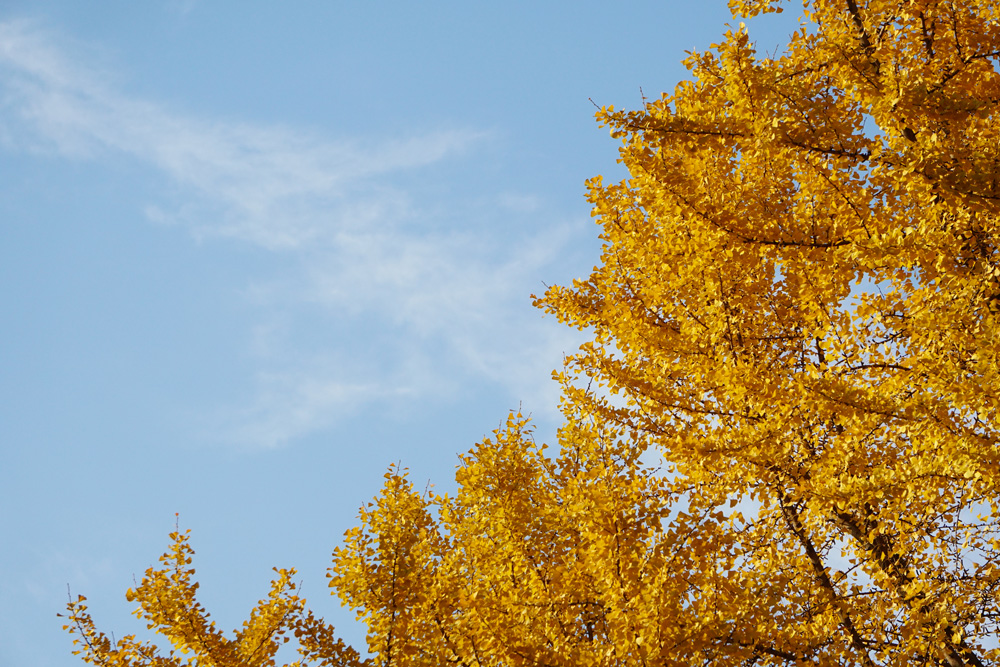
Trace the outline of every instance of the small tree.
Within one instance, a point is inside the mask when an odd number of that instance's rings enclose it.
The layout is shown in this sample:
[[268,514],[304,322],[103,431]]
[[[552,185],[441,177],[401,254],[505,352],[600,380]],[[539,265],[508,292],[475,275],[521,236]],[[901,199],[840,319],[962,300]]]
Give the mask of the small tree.
[[[520,414],[463,458],[456,497],[416,494],[401,470],[390,470],[385,488],[335,555],[330,586],[368,620],[371,662],[382,665],[688,665],[692,664],[983,665],[998,663],[1000,520],[998,421],[1000,326],[1000,5],[982,0],[815,0],[805,3],[804,21],[781,57],[758,56],[742,24],[711,50],[685,60],[694,77],[636,112],[603,108],[597,116],[620,140],[629,178],[612,186],[591,180],[589,197],[603,230],[603,262],[587,280],[551,289],[536,304],[593,336],[560,372],[566,421],[551,457],[534,444]],[[114,663],[115,652],[76,605],[71,624],[85,641],[83,656],[96,664],[162,665],[135,648],[135,661]],[[271,598],[252,618],[301,619],[306,614],[282,574]],[[314,619],[298,633],[331,664],[354,661]],[[166,618],[143,587],[193,592],[187,580],[148,577],[135,595],[153,619]],[[255,664],[217,643],[180,642],[217,665]],[[737,15],[781,10],[777,1],[732,0]],[[191,597],[179,618],[202,614]]]

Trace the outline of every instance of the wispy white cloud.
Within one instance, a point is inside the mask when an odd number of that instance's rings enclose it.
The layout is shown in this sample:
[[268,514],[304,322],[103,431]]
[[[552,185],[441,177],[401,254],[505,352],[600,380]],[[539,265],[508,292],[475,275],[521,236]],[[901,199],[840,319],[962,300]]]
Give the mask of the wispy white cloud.
[[238,437],[276,445],[323,428],[355,407],[370,402],[425,401],[459,396],[467,385],[488,382],[508,388],[513,403],[497,406],[498,413],[522,402],[531,413],[557,419],[558,388],[549,378],[550,371],[582,341],[582,335],[544,319],[528,305],[528,295],[544,288],[538,279],[574,241],[571,225],[532,236],[498,254],[487,238],[471,235],[429,233],[411,237],[374,232],[352,234],[336,247],[304,257],[299,275],[282,277],[280,284],[256,284],[252,297],[265,309],[281,310],[293,303],[328,313],[339,313],[361,326],[350,348],[351,357],[330,357],[323,351],[302,355],[307,346],[294,344],[296,331],[282,314],[254,331],[253,344],[265,359],[277,359],[285,370],[260,373],[258,397],[251,408],[228,417],[246,425]]
[[[225,411],[230,438],[267,445],[282,443],[325,427],[339,417],[373,402],[423,396],[469,380],[499,383],[526,400],[553,396],[548,371],[578,340],[527,307],[528,294],[541,288],[541,278],[567,254],[579,226],[545,227],[512,243],[480,219],[454,226],[436,215],[458,206],[467,215],[540,215],[537,196],[504,190],[445,201],[428,201],[425,193],[399,185],[399,174],[417,173],[482,149],[489,133],[453,128],[395,140],[332,139],[316,131],[198,118],[125,93],[110,74],[64,52],[50,33],[33,22],[0,22],[0,121],[7,150],[43,151],[77,159],[99,159],[108,154],[126,155],[159,173],[180,193],[180,204],[149,203],[145,212],[151,219],[179,223],[199,238],[229,238],[293,256],[294,273],[254,284],[248,291],[260,309],[261,323],[247,335],[247,347],[258,356],[257,393],[246,407]],[[355,324],[344,339],[303,347],[295,341],[299,320],[315,313],[336,313]],[[373,326],[390,329],[377,350],[366,348]],[[326,360],[347,357],[351,364],[333,364]],[[279,327],[274,321],[278,311],[286,314]]]
[[[127,154],[157,169],[225,216],[221,221],[187,220],[201,233],[231,236],[272,248],[296,247],[345,225],[355,225],[392,210],[401,194],[379,188],[377,178],[386,174],[423,167],[467,150],[484,136],[480,131],[448,130],[381,143],[352,140],[336,141],[299,129],[207,120],[178,114],[155,103],[123,94],[108,84],[109,74],[87,66],[56,48],[52,35],[29,21],[0,22],[0,79],[8,138],[18,136],[23,147],[85,158],[105,150]],[[163,219],[172,213],[152,207],[150,213]]]
[[297,438],[326,428],[348,413],[374,401],[386,401],[408,393],[405,388],[390,388],[383,378],[373,378],[369,383],[354,383],[340,379],[336,369],[318,370],[313,363],[308,370],[290,370],[278,373],[260,373],[256,379],[256,395],[248,405],[224,410],[215,416],[209,437],[222,439],[235,444],[268,447],[284,445]]

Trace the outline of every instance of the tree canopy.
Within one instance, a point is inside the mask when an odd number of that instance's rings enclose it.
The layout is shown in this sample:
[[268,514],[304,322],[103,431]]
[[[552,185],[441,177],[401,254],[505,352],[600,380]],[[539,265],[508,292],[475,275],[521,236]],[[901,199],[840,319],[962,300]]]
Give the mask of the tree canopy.
[[[538,307],[592,336],[559,372],[565,421],[552,448],[534,442],[529,422],[518,414],[461,458],[455,496],[416,492],[402,469],[390,468],[384,487],[334,554],[329,585],[368,623],[368,658],[337,641],[332,629],[308,612],[285,571],[234,639],[223,637],[197,603],[187,535],[174,533],[172,550],[129,595],[143,618],[182,653],[162,652],[129,636],[114,644],[97,631],[81,599],[70,604],[68,624],[83,659],[98,665],[272,665],[278,643],[296,637],[305,664],[438,665],[978,665],[998,664],[1000,557],[1000,374],[1000,180],[1000,4],[984,0],[812,0],[783,54],[759,54],[742,23],[709,50],[689,55],[691,79],[634,112],[602,107],[597,118],[621,141],[620,158],[630,175],[620,183],[589,182],[589,196],[605,242],[601,262],[589,277],[536,297]],[[783,9],[779,1],[731,0],[736,17]]]

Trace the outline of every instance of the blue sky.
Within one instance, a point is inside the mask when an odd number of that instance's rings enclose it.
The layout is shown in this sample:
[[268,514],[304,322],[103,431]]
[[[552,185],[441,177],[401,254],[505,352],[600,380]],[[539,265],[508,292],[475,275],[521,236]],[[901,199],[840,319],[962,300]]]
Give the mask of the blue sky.
[[[393,461],[408,467],[417,483],[450,488],[457,453],[467,450],[519,406],[536,416],[539,438],[550,440],[557,423],[558,391],[549,374],[583,339],[531,307],[529,294],[587,274],[598,258],[600,240],[583,196],[585,178],[620,179],[615,142],[593,122],[594,103],[634,108],[684,78],[683,52],[716,42],[730,19],[723,2],[501,3],[112,1],[91,3],[8,0],[0,11],[0,391],[0,568],[0,665],[78,665],[56,616],[71,592],[86,595],[100,627],[119,636],[141,629],[123,593],[164,550],[177,512],[183,529],[191,528],[203,601],[223,628],[233,628],[266,590],[273,566],[298,568],[306,597],[354,643],[364,634],[325,586],[330,553]],[[768,51],[783,41],[795,20],[788,14],[751,24],[751,35]]]

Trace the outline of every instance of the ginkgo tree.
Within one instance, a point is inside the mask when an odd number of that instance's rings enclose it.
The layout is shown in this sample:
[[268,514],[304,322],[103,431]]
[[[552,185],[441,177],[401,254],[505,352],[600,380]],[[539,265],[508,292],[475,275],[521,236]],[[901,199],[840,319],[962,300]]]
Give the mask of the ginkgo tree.
[[[565,422],[551,450],[533,441],[530,424],[519,414],[461,458],[454,496],[418,492],[398,467],[335,554],[329,585],[368,624],[368,658],[351,651],[296,596],[286,571],[233,640],[218,634],[196,602],[186,535],[177,532],[162,570],[152,569],[130,597],[141,604],[138,613],[198,665],[269,665],[282,637],[296,637],[305,663],[393,665],[987,665],[1000,663],[1000,444],[1000,229],[1000,4],[984,0],[812,0],[783,54],[759,54],[742,23],[711,48],[686,59],[692,78],[634,112],[602,107],[597,117],[621,142],[620,156],[629,176],[619,183],[589,182],[589,199],[602,230],[603,258],[589,278],[546,291],[536,305],[592,336],[559,373]],[[96,630],[82,601],[71,602],[68,623],[83,658],[98,665],[189,665],[130,637],[113,644]],[[737,18],[781,10],[779,1],[732,0]]]

